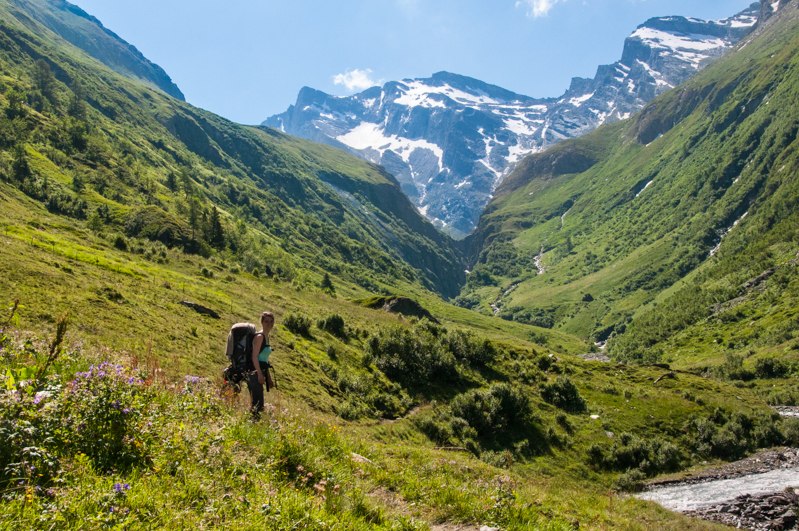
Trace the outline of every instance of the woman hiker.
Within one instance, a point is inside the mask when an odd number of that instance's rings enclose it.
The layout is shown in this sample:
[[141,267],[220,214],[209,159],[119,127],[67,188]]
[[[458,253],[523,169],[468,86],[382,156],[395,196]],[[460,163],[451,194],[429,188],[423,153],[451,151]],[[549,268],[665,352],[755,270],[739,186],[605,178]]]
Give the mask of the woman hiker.
[[260,418],[261,413],[264,409],[264,382],[267,386],[267,391],[274,386],[269,371],[269,358],[272,352],[269,339],[269,335],[273,328],[275,323],[275,318],[273,312],[265,312],[261,315],[260,322],[262,327],[262,331],[257,333],[253,340],[252,361],[255,370],[250,375],[248,382],[248,386],[251,397],[251,409],[253,416],[256,420]]

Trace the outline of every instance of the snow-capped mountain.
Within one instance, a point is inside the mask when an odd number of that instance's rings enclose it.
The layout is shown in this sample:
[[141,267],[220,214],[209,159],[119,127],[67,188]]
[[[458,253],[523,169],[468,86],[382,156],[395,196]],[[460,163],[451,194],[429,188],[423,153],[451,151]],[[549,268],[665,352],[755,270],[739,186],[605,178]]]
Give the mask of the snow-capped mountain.
[[761,6],[756,3],[734,17],[713,22],[681,17],[654,18],[639,27],[626,39],[622,59],[613,65],[600,66],[594,79],[574,78],[569,89],[561,98],[533,99],[477,80],[443,71],[430,78],[390,82],[349,97],[336,97],[305,87],[287,112],[268,118],[262,125],[274,127],[290,134],[339,147],[386,168],[395,175],[404,190],[423,215],[456,238],[470,234],[494,190],[524,156],[544,150],[562,140],[581,136],[601,125],[629,117],[656,96],[686,81],[691,75],[725,53],[757,23]]

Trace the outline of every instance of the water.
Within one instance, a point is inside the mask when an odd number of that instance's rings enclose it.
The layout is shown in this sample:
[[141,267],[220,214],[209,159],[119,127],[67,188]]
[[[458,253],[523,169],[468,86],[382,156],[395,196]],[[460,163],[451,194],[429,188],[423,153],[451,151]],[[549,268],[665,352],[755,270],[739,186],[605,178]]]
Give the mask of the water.
[[665,508],[679,512],[699,509],[725,502],[744,494],[757,495],[770,494],[782,491],[787,487],[799,487],[799,467],[795,468],[780,469],[761,474],[756,474],[733,479],[717,480],[697,484],[666,487],[640,494],[638,498],[658,503]]

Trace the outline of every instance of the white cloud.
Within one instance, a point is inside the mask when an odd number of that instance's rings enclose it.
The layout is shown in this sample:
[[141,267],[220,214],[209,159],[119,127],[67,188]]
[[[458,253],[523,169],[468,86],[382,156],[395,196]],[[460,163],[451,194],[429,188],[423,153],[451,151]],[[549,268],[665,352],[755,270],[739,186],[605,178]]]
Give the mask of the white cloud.
[[528,16],[536,18],[547,15],[554,5],[565,0],[519,0],[516,4],[517,7],[526,5],[528,8]]
[[342,74],[335,75],[333,79],[335,85],[342,85],[346,87],[348,91],[352,92],[365,90],[379,84],[379,83],[371,78],[372,70],[368,69],[363,70],[355,69],[353,70],[348,70]]

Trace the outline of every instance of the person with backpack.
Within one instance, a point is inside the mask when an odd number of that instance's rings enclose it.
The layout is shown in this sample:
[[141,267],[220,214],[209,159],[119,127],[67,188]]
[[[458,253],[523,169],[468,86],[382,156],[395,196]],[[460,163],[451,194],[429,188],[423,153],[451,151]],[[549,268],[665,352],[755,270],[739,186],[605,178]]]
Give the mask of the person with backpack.
[[269,371],[269,358],[272,352],[269,335],[275,324],[275,318],[273,312],[263,312],[260,319],[262,330],[255,334],[252,343],[251,361],[254,368],[247,381],[251,399],[251,411],[254,418],[259,419],[261,413],[264,409],[264,383],[267,391],[274,386]]

